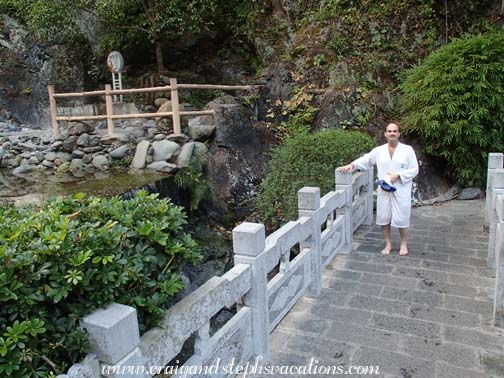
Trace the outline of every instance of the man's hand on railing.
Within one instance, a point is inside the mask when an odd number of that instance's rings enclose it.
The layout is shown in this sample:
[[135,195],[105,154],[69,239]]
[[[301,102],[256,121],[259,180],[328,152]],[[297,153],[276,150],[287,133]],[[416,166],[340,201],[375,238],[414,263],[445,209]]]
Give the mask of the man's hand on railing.
[[336,168],[341,172],[344,173],[352,172],[354,169],[354,164],[350,163],[350,164]]

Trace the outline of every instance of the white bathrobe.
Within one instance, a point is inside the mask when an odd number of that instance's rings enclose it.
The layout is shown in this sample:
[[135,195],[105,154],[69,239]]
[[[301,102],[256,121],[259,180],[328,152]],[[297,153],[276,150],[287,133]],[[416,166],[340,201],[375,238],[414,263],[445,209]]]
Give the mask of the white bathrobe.
[[368,169],[375,165],[377,166],[378,175],[378,179],[386,181],[388,172],[394,172],[399,175],[399,179],[392,183],[397,189],[395,192],[387,192],[378,187],[377,192],[377,211],[376,224],[381,225],[386,225],[390,224],[394,227],[403,228],[409,227],[410,222],[411,204],[412,180],[418,173],[418,162],[414,151],[411,146],[400,143],[398,143],[392,157],[390,155],[387,144],[374,148],[371,152],[352,162],[354,166],[361,169]]

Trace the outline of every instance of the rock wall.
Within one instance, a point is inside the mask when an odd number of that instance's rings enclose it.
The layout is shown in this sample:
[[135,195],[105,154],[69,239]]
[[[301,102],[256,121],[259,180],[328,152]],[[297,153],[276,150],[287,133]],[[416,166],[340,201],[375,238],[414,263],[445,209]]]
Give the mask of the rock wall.
[[58,92],[82,91],[84,80],[82,55],[86,49],[70,49],[60,45],[44,45],[37,41],[25,28],[12,18],[2,14],[0,20],[0,131],[15,131],[20,130],[22,126],[33,128],[46,128],[50,126],[48,106],[47,84],[53,84]]

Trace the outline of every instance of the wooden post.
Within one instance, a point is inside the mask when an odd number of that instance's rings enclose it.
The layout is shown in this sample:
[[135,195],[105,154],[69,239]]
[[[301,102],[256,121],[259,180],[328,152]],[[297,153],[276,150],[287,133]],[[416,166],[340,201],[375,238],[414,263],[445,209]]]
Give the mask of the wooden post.
[[111,89],[111,85],[106,83],[105,88],[106,112],[107,120],[107,131],[109,135],[114,133],[114,125],[112,117],[113,113],[113,108],[112,97],[110,94]]
[[178,94],[177,82],[177,78],[170,78],[171,98],[172,106],[172,110],[173,116],[172,114],[173,124],[173,131],[175,135],[181,135],[180,116],[180,110]]
[[56,100],[54,97],[54,86],[52,85],[48,85],[49,103],[50,103],[51,119],[52,128],[55,138],[59,138],[61,134],[60,131],[57,119],[57,109]]

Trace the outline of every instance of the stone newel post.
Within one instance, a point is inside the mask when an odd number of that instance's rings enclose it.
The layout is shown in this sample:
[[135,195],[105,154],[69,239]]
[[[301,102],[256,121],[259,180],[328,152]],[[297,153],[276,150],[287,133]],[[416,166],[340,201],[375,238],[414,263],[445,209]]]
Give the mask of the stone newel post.
[[343,213],[345,217],[345,224],[344,237],[345,245],[343,249],[343,253],[349,254],[352,250],[353,238],[353,208],[352,204],[353,202],[352,179],[352,173],[343,173],[336,169],[335,173],[336,191],[341,190],[345,191],[345,205],[343,209]]
[[368,180],[363,192],[365,192],[366,198],[366,217],[362,224],[370,227],[373,223],[373,201],[374,179],[374,168],[371,168],[366,171]]
[[488,157],[487,181],[486,190],[485,216],[485,224],[484,222],[485,227],[490,227],[490,218],[492,191],[491,183],[490,182],[491,176],[495,171],[497,169],[503,168],[504,164],[504,154],[500,153],[490,153]]
[[247,264],[251,266],[252,277],[251,290],[244,296],[244,304],[252,309],[252,324],[253,346],[255,356],[262,356],[262,361],[267,362],[270,356],[269,347],[269,311],[267,287],[267,270],[265,248],[265,227],[261,224],[244,222],[233,229],[233,250],[235,255],[234,260],[235,264]]
[[320,225],[324,222],[318,218],[322,215],[319,210],[320,206],[320,189],[317,187],[305,187],[298,191],[298,209],[299,217],[311,217],[313,220],[313,228],[311,237],[307,241],[300,243],[300,251],[307,247],[311,249],[311,282],[308,293],[309,297],[317,297],[320,295],[322,287],[322,264],[321,241],[321,232]]
[[504,169],[495,169],[493,173],[490,177],[489,187],[490,189],[490,197],[487,197],[487,202],[491,203],[490,204],[489,221],[490,228],[489,232],[488,253],[487,266],[490,268],[495,269],[496,265],[495,259],[495,255],[496,227],[497,220],[496,203],[497,195],[504,194]]
[[115,303],[111,303],[106,309],[99,309],[84,318],[81,322],[81,327],[87,330],[92,352],[96,354],[101,363],[102,375],[112,378],[142,378],[147,377],[146,372],[136,371],[137,366],[140,370],[144,365],[144,359],[138,346],[140,341],[136,309],[131,307]]
[[504,225],[503,221],[504,217],[504,195],[498,195],[498,199],[496,205],[497,218],[495,241],[495,248],[496,272],[495,291],[493,313],[493,326],[504,327]]

